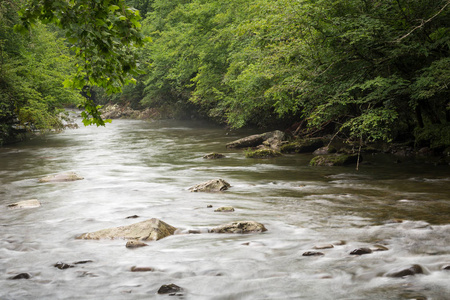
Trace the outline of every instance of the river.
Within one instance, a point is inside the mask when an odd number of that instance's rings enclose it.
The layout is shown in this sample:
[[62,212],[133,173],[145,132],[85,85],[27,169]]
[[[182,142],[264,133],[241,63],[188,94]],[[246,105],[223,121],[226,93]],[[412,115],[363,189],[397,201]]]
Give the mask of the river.
[[[450,264],[450,166],[434,166],[427,157],[395,163],[396,157],[378,154],[366,157],[359,171],[352,167],[309,167],[310,154],[294,154],[266,160],[246,159],[242,151],[224,148],[226,143],[252,133],[248,131],[227,132],[224,128],[194,122],[115,120],[104,128],[87,127],[39,137],[32,140],[0,148],[0,299],[164,299],[170,296],[156,294],[161,285],[173,283],[183,288],[183,296],[174,296],[169,299],[444,299],[450,299],[450,270],[443,269]],[[135,249],[126,249],[124,240],[76,240],[78,234],[138,222],[155,217],[180,229],[205,229],[235,221],[253,220],[264,224],[268,231],[258,234],[235,235],[206,233],[174,235]],[[223,193],[190,193],[188,187],[220,177],[233,186]],[[83,176],[84,180],[60,183],[38,183],[42,176],[71,171]],[[414,264],[421,265],[424,274],[394,278],[385,275]],[[25,199],[38,199],[43,206],[29,209],[9,209],[7,205]],[[374,248],[377,243],[389,249],[362,255],[349,255],[356,248]],[[210,151],[226,154],[225,159],[209,160],[201,158]],[[213,210],[222,206],[234,206],[235,212],[219,213]],[[133,266],[154,268],[153,272],[130,272]],[[74,268],[60,269],[53,266],[58,262],[74,264]],[[19,273],[30,273],[30,279],[9,279]],[[302,256],[306,251],[321,251],[322,256]],[[317,250],[313,247],[331,243],[334,248]],[[84,265],[73,263],[88,260]],[[126,218],[135,214],[140,218]]]

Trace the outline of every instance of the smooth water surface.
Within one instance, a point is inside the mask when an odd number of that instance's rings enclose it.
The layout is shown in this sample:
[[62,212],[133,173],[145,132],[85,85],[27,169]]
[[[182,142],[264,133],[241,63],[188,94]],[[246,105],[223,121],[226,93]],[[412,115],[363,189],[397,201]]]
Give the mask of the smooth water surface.
[[[365,163],[358,172],[352,167],[308,167],[311,155],[290,155],[268,160],[246,159],[242,151],[226,149],[224,144],[253,132],[228,132],[222,128],[192,122],[115,120],[105,128],[85,127],[0,148],[0,299],[163,299],[171,296],[156,294],[161,285],[173,283],[184,288],[184,296],[171,297],[186,299],[450,299],[450,270],[442,269],[450,263],[450,166],[433,166],[427,158],[395,164],[396,158],[383,155],[365,156]],[[76,240],[76,236],[82,233],[139,222],[151,218],[158,218],[180,229],[206,229],[234,221],[254,220],[264,224],[269,231],[259,234],[238,235],[205,233],[173,235],[138,249],[126,249],[124,240]],[[233,186],[223,193],[191,193],[187,189],[196,184],[221,177]],[[59,183],[39,183],[38,179],[46,175],[72,171],[86,178],[80,181]],[[386,277],[386,273],[408,267],[414,264],[422,266],[425,274],[396,278]],[[7,205],[25,199],[38,199],[42,204],[40,208],[10,209]],[[373,248],[375,244],[383,245],[390,250],[358,256],[348,254],[354,249],[362,247]],[[59,261],[70,264],[84,260],[93,261],[63,270],[53,267]],[[225,159],[209,160],[201,158],[210,151],[226,154]],[[213,210],[222,206],[234,206],[235,213],[218,213]],[[154,272],[130,272],[133,266],[155,268]],[[8,278],[24,272],[31,274],[31,279],[12,280]],[[301,256],[305,251],[322,251],[324,256]],[[315,245],[334,244],[333,249],[313,250]],[[140,218],[126,219],[135,214]]]

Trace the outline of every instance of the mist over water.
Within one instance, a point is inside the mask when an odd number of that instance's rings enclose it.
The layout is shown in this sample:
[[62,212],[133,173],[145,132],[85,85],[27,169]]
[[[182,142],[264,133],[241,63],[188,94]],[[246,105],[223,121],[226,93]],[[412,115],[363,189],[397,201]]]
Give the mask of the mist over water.
[[[450,166],[435,166],[426,158],[394,164],[396,158],[380,154],[364,157],[366,163],[357,171],[352,167],[309,167],[310,154],[287,155],[269,160],[246,159],[242,151],[224,148],[226,143],[255,132],[227,132],[222,128],[195,122],[115,120],[105,128],[83,127],[0,148],[0,299],[160,299],[168,296],[155,294],[161,285],[173,283],[185,289],[183,299],[450,299],[450,271],[441,269],[450,263]],[[138,222],[155,217],[180,229],[205,229],[235,221],[253,220],[264,224],[269,231],[259,234],[237,235],[208,233],[171,236],[137,249],[126,249],[124,240],[76,240],[75,235]],[[196,184],[221,177],[233,186],[223,193],[191,193],[187,189]],[[78,173],[84,180],[60,183],[39,183],[38,179],[45,176],[70,171]],[[409,267],[414,264],[422,266],[425,274],[396,278],[385,277],[391,271]],[[27,199],[38,199],[43,206],[31,209],[8,209],[8,204]],[[390,249],[360,256],[348,255],[353,249],[364,247],[373,248],[376,243]],[[59,261],[70,264],[84,260],[93,261],[63,270],[53,267]],[[209,160],[201,158],[210,151],[226,154],[225,159]],[[218,213],[213,210],[222,206],[234,206],[233,213]],[[154,272],[130,272],[133,266],[155,268]],[[31,279],[12,280],[8,278],[24,272],[31,274]],[[334,244],[334,249],[313,250],[314,245]],[[305,251],[321,251],[323,256],[301,256]],[[126,218],[138,214],[136,220]]]

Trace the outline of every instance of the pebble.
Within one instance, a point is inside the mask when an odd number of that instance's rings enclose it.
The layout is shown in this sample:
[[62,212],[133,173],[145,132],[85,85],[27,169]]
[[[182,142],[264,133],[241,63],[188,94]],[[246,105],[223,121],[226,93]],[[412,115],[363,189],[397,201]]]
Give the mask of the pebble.
[[321,245],[316,245],[312,248],[315,249],[319,250],[322,249],[330,249],[335,247],[331,244],[323,244]]
[[138,241],[134,240],[131,240],[127,242],[125,246],[127,247],[125,248],[135,248],[148,246],[148,244]]
[[368,248],[357,248],[359,249],[355,249],[349,253],[351,254],[349,255],[359,255],[368,254],[372,253],[372,250]]
[[163,285],[161,286],[157,292],[159,294],[168,294],[172,296],[173,295],[178,295],[177,293],[182,291],[183,289],[180,287],[172,283],[173,284]]
[[309,251],[305,252],[301,255],[304,256],[323,256],[324,254],[325,253],[314,251]]

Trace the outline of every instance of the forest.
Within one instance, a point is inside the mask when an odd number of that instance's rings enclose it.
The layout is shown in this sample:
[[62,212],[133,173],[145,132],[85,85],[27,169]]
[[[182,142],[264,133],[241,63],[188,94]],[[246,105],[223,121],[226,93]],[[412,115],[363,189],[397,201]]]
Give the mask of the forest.
[[205,118],[234,129],[250,126],[264,128],[291,129],[295,134],[314,135],[333,134],[349,141],[368,142],[377,141],[409,143],[415,147],[429,147],[441,152],[450,146],[450,0],[210,0],[59,0],[0,0],[0,145],[22,138],[28,132],[36,133],[64,129],[64,108],[82,107],[85,125],[106,125],[100,114],[100,105],[115,103],[139,109],[149,107],[159,109],[166,117],[177,118],[192,117]]

